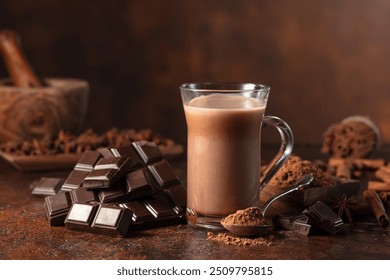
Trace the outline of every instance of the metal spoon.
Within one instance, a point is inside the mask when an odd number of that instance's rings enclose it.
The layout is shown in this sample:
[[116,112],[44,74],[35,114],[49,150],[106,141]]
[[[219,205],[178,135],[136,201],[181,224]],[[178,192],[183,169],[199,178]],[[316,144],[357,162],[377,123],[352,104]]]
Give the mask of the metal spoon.
[[[269,223],[265,223],[261,225],[251,226],[224,223],[222,219],[221,223],[223,227],[232,233],[241,236],[251,236],[265,234],[269,232],[272,228],[272,225]],[[303,177],[300,181],[296,183],[296,185],[271,198],[267,201],[264,204],[260,209],[263,219],[266,211],[270,205],[278,199],[285,195],[290,193],[310,184],[314,178],[312,174],[308,174]]]

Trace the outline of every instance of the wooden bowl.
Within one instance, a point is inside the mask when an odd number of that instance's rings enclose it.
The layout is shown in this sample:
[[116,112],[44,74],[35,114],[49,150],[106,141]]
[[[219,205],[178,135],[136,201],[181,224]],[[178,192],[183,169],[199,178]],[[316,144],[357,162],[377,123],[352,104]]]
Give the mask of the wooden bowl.
[[46,135],[50,136],[54,136],[62,129],[71,133],[78,133],[84,121],[88,106],[89,92],[89,86],[88,82],[76,79],[49,78],[44,80],[47,86],[40,88],[20,88],[12,86],[9,80],[0,80],[0,141],[4,142],[19,139],[31,139],[35,138],[39,139]]

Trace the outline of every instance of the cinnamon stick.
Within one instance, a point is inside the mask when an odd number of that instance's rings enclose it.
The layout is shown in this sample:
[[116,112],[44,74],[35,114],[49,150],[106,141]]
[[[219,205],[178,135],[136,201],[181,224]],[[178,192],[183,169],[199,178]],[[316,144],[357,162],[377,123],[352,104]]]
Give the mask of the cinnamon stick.
[[389,197],[390,193],[388,192],[386,192],[382,191],[384,192],[379,192],[379,196],[383,204],[385,209],[387,209],[389,204]]
[[369,159],[353,158],[355,159],[347,158],[349,159],[343,158],[330,158],[328,162],[330,166],[336,167],[343,164],[347,161],[358,169],[368,168],[369,169],[378,169],[385,166],[385,160],[383,159]]
[[20,42],[18,36],[14,31],[10,30],[0,30],[0,52],[4,59],[7,68],[12,80],[14,86],[23,88],[40,87],[42,86],[42,83],[35,73],[33,69],[27,60],[22,50]]
[[375,172],[375,176],[383,181],[387,183],[390,183],[390,168],[388,167],[381,167]]
[[372,169],[378,169],[384,166],[385,166],[385,160],[383,159],[353,159],[353,164],[357,166],[361,166],[365,168]]
[[373,181],[368,181],[367,189],[373,190],[377,192],[390,192],[390,183],[385,182]]
[[373,190],[367,190],[363,192],[363,194],[367,202],[370,206],[374,214],[382,227],[382,228],[386,228],[389,224],[388,216],[387,215],[382,202],[378,194]]
[[336,176],[340,178],[350,179],[351,177],[351,171],[352,167],[350,161],[346,160],[345,160],[341,162],[340,163],[336,168]]

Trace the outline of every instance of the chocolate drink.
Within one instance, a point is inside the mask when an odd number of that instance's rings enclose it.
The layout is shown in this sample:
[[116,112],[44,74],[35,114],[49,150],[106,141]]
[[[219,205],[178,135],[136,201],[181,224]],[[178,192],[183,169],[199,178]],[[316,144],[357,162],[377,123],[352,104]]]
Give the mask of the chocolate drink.
[[255,204],[258,197],[260,158],[260,140],[261,125],[265,109],[265,104],[257,99],[235,95],[219,94],[211,94],[211,95],[194,98],[184,107],[188,129],[188,153],[187,188],[188,196],[187,207],[199,215],[222,217]]

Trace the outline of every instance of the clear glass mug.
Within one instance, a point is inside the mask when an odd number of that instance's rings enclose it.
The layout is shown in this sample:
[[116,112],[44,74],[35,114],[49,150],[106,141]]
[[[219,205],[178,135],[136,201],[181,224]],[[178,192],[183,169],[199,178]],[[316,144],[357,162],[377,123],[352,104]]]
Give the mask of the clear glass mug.
[[[270,90],[266,85],[250,83],[188,83],[180,86],[180,90],[186,119],[188,135],[187,150],[187,220],[191,225],[209,228],[221,228],[220,219],[239,210],[258,204],[260,192],[292,153],[293,143],[293,134],[288,125],[278,117],[264,115]],[[261,182],[260,181],[261,129],[265,126],[275,126],[281,135],[281,146],[278,153],[268,166]]]

